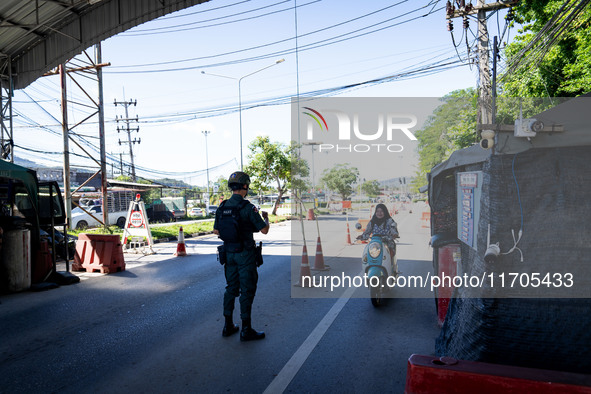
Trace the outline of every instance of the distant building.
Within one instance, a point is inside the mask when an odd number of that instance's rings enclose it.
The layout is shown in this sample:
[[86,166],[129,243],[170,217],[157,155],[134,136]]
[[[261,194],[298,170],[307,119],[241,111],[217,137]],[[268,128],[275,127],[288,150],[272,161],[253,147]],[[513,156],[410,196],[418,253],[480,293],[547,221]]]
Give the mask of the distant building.
[[[37,172],[37,176],[40,181],[57,181],[61,188],[63,185],[63,170],[59,168],[37,167],[39,168],[31,168]],[[71,187],[78,187],[89,179],[94,173],[81,169],[75,168],[71,168],[70,175],[70,181]],[[85,188],[93,188],[98,191],[101,187],[101,180],[100,176],[95,176],[89,183],[85,185]]]

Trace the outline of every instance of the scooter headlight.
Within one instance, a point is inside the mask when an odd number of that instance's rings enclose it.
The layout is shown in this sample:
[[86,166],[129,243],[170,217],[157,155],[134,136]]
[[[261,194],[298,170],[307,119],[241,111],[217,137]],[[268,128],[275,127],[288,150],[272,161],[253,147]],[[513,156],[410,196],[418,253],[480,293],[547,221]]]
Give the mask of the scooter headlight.
[[369,251],[369,255],[373,258],[378,258],[381,253],[381,245],[377,242],[373,242],[369,245],[368,249]]

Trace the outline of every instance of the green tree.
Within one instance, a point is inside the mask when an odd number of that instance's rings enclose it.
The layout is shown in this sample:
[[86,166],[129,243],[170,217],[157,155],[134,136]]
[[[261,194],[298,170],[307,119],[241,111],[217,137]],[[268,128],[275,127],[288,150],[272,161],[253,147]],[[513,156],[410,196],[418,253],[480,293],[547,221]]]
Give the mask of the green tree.
[[359,174],[358,169],[345,164],[336,164],[333,168],[324,170],[320,180],[323,185],[330,190],[336,192],[341,196],[342,200],[346,200],[350,197],[354,190],[353,186],[357,181]]
[[291,189],[295,196],[295,201],[301,201],[302,196],[305,191],[311,188],[311,184],[307,178],[309,177],[310,173],[308,162],[300,158],[301,145],[298,145],[294,140],[291,143],[292,148],[291,155]]
[[248,145],[251,152],[248,156],[249,162],[245,170],[251,176],[252,182],[252,187],[256,190],[267,187],[272,185],[278,196],[273,208],[272,214],[276,214],[278,206],[284,194],[290,189],[291,185],[292,166],[297,157],[292,154],[296,148],[293,144],[289,146],[279,142],[271,142],[269,136],[259,136]]
[[413,181],[413,187],[419,188],[427,183],[426,175],[436,165],[447,159],[455,150],[470,146],[479,140],[476,133],[477,107],[477,94],[474,88],[453,91],[441,99],[441,105],[436,109],[431,117],[425,122],[425,126],[415,134],[418,140],[419,168],[417,175]]
[[218,200],[220,196],[222,199],[226,199],[231,197],[232,192],[229,188],[228,185],[228,181],[227,177],[221,176],[214,182],[218,184]]
[[365,181],[361,186],[361,189],[368,197],[373,198],[377,197],[381,193],[379,181],[375,180]]
[[[508,60],[507,70],[501,77],[503,95],[515,97],[573,97],[591,91],[591,8],[588,4],[577,13],[578,2],[559,0],[521,0],[515,10],[515,20],[523,26],[511,44],[507,45],[505,52]],[[553,28],[564,22],[565,27],[560,34],[551,34]]]

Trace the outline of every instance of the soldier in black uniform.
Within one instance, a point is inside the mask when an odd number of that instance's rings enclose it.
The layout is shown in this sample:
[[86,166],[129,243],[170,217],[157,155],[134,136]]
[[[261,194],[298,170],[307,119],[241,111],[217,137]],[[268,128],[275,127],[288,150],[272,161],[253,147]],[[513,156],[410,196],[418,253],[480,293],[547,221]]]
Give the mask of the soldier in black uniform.
[[[224,201],[217,210],[214,225],[214,233],[220,236],[224,241],[227,258],[224,268],[227,285],[224,297],[224,311],[225,323],[222,333],[224,337],[230,336],[239,330],[238,326],[233,323],[233,313],[236,297],[240,295],[240,316],[242,320],[242,329],[240,333],[240,341],[263,339],[266,334],[254,330],[251,325],[251,310],[256,291],[258,278],[257,267],[255,259],[255,242],[253,236],[254,232],[268,233],[270,227],[267,212],[262,212],[264,220],[260,216],[256,207],[244,199],[247,195],[250,183],[250,177],[245,172],[235,172],[229,176],[228,185],[233,191],[232,197]],[[232,232],[232,224],[229,216],[233,208],[237,215],[237,220],[233,222],[237,224],[238,242],[228,241],[228,234]]]

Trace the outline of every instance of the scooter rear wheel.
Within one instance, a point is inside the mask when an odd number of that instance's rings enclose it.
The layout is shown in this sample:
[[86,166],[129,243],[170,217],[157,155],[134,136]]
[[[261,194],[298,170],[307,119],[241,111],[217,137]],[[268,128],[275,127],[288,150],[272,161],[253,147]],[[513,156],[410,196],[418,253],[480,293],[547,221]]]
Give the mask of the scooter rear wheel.
[[385,289],[384,288],[383,278],[381,278],[379,287],[370,287],[370,295],[372,304],[374,307],[378,307],[384,305],[385,301],[385,298],[383,297]]

